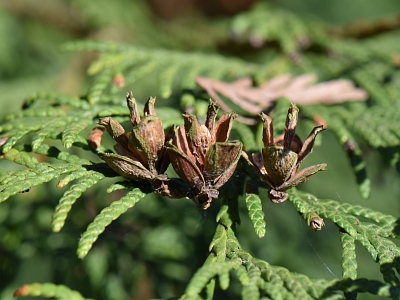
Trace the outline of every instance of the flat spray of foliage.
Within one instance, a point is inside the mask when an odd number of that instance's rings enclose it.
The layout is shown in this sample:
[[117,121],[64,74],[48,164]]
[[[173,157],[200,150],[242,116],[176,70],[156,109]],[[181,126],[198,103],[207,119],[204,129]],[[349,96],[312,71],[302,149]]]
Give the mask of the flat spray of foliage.
[[[323,27],[269,6],[259,5],[253,9],[232,19],[230,23],[230,30],[236,42],[248,42],[258,48],[266,42],[274,42],[277,47],[264,50],[268,53],[268,61],[261,63],[250,63],[238,58],[229,58],[219,54],[209,54],[110,44],[92,41],[80,41],[67,44],[63,48],[70,51],[92,50],[102,52],[101,56],[90,66],[88,72],[93,79],[84,98],[57,94],[39,93],[26,100],[21,111],[8,116],[0,126],[1,158],[23,166],[21,171],[0,171],[0,202],[5,201],[14,195],[53,180],[58,180],[57,188],[68,187],[55,208],[52,226],[54,233],[62,229],[73,205],[85,191],[107,178],[119,176],[103,162],[94,162],[72,153],[71,149],[96,153],[105,149],[92,150],[88,140],[90,134],[81,132],[96,127],[99,118],[112,117],[121,123],[130,120],[129,111],[117,94],[139,79],[157,79],[158,91],[148,91],[166,98],[180,94],[182,107],[194,108],[207,97],[195,84],[195,79],[201,76],[229,82],[245,77],[253,77],[257,85],[279,75],[290,73],[295,74],[316,73],[321,81],[342,78],[351,79],[370,94],[368,101],[345,103],[329,106],[323,103],[300,106],[300,123],[311,124],[311,120],[323,120],[324,124],[336,137],[338,142],[346,149],[361,195],[366,198],[370,195],[370,184],[362,151],[353,136],[359,136],[358,140],[386,156],[393,167],[399,169],[400,132],[398,128],[400,117],[400,72],[392,51],[399,42],[388,35],[357,41],[330,38]],[[311,227],[323,224],[322,219],[333,221],[339,231],[342,250],[342,279],[332,280],[312,279],[256,258],[243,249],[235,232],[238,201],[244,201],[256,233],[261,239],[267,230],[259,194],[268,192],[253,170],[243,165],[247,173],[242,186],[228,182],[211,204],[220,206],[215,234],[209,245],[209,255],[203,266],[193,275],[181,299],[212,299],[217,284],[223,291],[229,287],[231,274],[236,274],[242,287],[242,299],[355,299],[358,293],[367,293],[397,299],[400,294],[400,249],[391,239],[399,237],[398,219],[367,208],[327,199],[321,199],[295,188],[288,190],[288,200]],[[153,191],[151,187],[135,181],[125,180],[110,185],[105,192],[127,189],[127,194],[102,210],[88,226],[78,243],[77,254],[83,260],[105,228]],[[48,284],[29,284],[18,289],[15,294],[19,296],[40,296],[61,299],[85,299],[78,293],[60,285]],[[356,241],[369,252],[370,256],[380,267],[384,281],[369,280],[357,273]],[[240,139],[246,152],[260,151],[262,143],[260,131],[237,122],[233,127]],[[283,132],[289,101],[280,98],[273,106],[273,122],[276,136]],[[181,119],[181,110],[174,107],[157,107],[157,114],[166,129]],[[245,194],[247,180],[253,182]],[[281,20],[290,21],[290,26],[280,24]],[[388,46],[376,46],[380,43]]]

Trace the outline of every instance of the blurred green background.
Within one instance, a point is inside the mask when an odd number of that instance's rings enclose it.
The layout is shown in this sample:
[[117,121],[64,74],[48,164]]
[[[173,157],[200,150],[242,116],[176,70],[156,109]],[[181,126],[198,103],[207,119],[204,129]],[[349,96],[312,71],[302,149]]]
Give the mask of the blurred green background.
[[[60,233],[51,233],[51,216],[64,190],[58,190],[54,181],[18,195],[0,205],[0,300],[13,299],[12,292],[22,284],[34,282],[49,282],[66,285],[81,292],[85,297],[110,300],[164,298],[179,296],[195,271],[201,266],[208,254],[208,245],[214,233],[217,204],[205,212],[199,210],[188,200],[172,200],[154,196],[148,196],[105,230],[85,260],[79,260],[76,255],[77,242],[87,225],[103,208],[122,195],[118,192],[108,195],[100,188],[89,189],[74,205],[66,224]],[[225,23],[230,17],[249,8],[255,1],[248,0],[232,1],[167,0],[139,1],[118,0],[114,1],[50,0],[39,1],[11,0],[0,0],[0,117],[19,110],[25,97],[40,91],[55,91],[73,95],[85,94],[88,81],[85,72],[90,62],[97,57],[95,53],[66,53],[59,50],[64,42],[79,39],[93,39],[133,44],[145,47],[179,49],[190,51],[219,52],[219,39],[227,35]],[[242,246],[256,257],[314,278],[334,279],[341,277],[339,236],[336,227],[328,221],[322,232],[311,231],[289,202],[274,206],[265,196],[264,207],[267,230],[266,236],[260,240],[255,234],[242,200],[241,205],[241,224],[238,228],[238,236]],[[372,196],[367,201],[360,198],[346,155],[328,130],[323,136],[323,142],[305,162],[305,166],[324,162],[328,163],[328,171],[319,174],[301,187],[317,196],[366,206],[396,216],[399,212],[400,178],[394,169],[388,168],[382,158],[373,150],[363,149],[372,183]],[[348,1],[344,0],[277,0],[269,2],[298,14],[320,19],[333,27],[360,20],[369,20],[400,14],[399,0]],[[382,280],[379,266],[372,261],[366,251],[358,247],[359,276]],[[134,91],[138,99],[147,99],[154,82],[138,82],[125,88]],[[232,284],[227,292],[217,292],[214,299],[239,299],[237,285]],[[1,160],[0,169],[15,170],[15,164]],[[208,31],[207,22],[215,24],[215,31]],[[191,27],[202,34],[191,36]],[[300,136],[305,137],[307,133],[300,130]]]

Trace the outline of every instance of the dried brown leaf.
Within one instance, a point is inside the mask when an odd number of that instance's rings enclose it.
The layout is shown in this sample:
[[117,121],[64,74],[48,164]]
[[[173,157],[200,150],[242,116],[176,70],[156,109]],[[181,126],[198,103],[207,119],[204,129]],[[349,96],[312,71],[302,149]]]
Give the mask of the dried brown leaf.
[[[203,77],[198,77],[196,81],[221,107],[225,111],[231,110],[227,104],[221,99],[220,94],[227,98],[247,112],[251,115],[256,115],[269,107],[279,98],[284,97],[297,104],[303,105],[326,104],[335,104],[350,101],[363,101],[367,99],[368,95],[366,91],[355,87],[352,81],[341,79],[318,83],[316,83],[317,77],[313,74],[306,74],[296,77],[287,74],[274,77],[259,87],[254,87],[251,78],[245,78],[229,83]],[[237,120],[247,124],[255,124],[256,121],[250,118],[238,116]]]

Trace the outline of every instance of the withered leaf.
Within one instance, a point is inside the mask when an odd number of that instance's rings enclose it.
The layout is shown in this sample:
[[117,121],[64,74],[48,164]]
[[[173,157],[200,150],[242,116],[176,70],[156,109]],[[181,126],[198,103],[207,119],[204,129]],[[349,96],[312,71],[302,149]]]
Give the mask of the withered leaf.
[[[317,83],[317,77],[313,74],[306,74],[295,77],[286,74],[274,77],[259,87],[254,87],[251,78],[245,78],[229,83],[203,77],[196,78],[197,84],[201,87],[220,105],[223,110],[227,111],[231,110],[227,104],[221,99],[220,94],[227,98],[251,115],[256,115],[270,107],[278,98],[284,97],[297,104],[303,105],[326,104],[334,104],[349,101],[364,101],[369,97],[365,90],[355,87],[352,81],[343,79]],[[238,116],[237,121],[251,125],[257,123],[254,119]]]

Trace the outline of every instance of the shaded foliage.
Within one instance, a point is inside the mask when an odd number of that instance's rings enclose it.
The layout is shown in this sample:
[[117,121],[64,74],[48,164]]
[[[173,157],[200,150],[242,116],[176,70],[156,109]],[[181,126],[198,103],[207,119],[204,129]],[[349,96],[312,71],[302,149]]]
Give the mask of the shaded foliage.
[[[206,43],[199,42],[195,32],[185,36],[184,31],[168,26],[162,21],[154,22],[149,8],[144,1],[122,1],[114,6],[107,18],[102,9],[106,3],[87,4],[74,0],[79,12],[76,28],[70,27],[70,34],[86,38],[119,17],[127,21],[126,27],[137,32],[134,39],[115,43],[85,39],[66,43],[61,49],[69,51],[94,51],[101,54],[88,67],[89,79],[83,96],[71,96],[64,93],[38,93],[26,99],[21,110],[8,115],[0,126],[0,154],[5,167],[0,169],[0,200],[4,213],[0,217],[5,222],[0,231],[6,238],[0,256],[9,257],[9,265],[0,264],[1,271],[13,269],[19,256],[31,256],[38,249],[43,252],[46,245],[59,252],[77,249],[79,258],[86,257],[82,263],[71,258],[57,258],[65,264],[75,264],[77,269],[69,272],[71,278],[85,272],[81,285],[73,281],[70,289],[63,285],[42,283],[24,285],[15,292],[19,296],[38,296],[62,299],[85,299],[73,288],[90,297],[113,299],[166,297],[177,296],[186,299],[212,299],[224,291],[228,295],[241,294],[242,299],[323,299],[356,298],[358,293],[366,293],[395,299],[399,297],[400,249],[393,240],[399,237],[398,218],[363,206],[330,200],[294,189],[290,190],[288,200],[310,228],[310,216],[316,216],[332,224],[340,234],[342,280],[314,279],[258,258],[245,248],[246,238],[236,234],[244,211],[239,207],[243,201],[256,235],[261,238],[273,230],[265,221],[264,185],[243,161],[209,210],[216,222],[206,217],[199,223],[197,209],[185,199],[172,200],[154,195],[146,182],[121,181],[119,176],[100,160],[88,141],[89,132],[100,118],[110,116],[122,124],[130,120],[129,111],[124,103],[123,94],[131,89],[147,96],[157,95],[163,104],[157,107],[157,116],[163,121],[164,129],[181,122],[182,107],[199,116],[204,116],[205,100],[210,97],[196,84],[195,77],[206,76],[216,80],[232,81],[247,77],[253,78],[255,86],[278,75],[313,73],[322,81],[343,78],[351,80],[369,93],[368,101],[330,105],[300,105],[300,121],[306,132],[317,123],[326,126],[349,159],[349,163],[361,196],[367,199],[371,192],[371,179],[367,172],[369,165],[366,152],[373,151],[387,159],[395,171],[399,172],[399,84],[398,31],[375,35],[360,40],[345,38],[319,20],[307,18],[261,1],[247,11],[220,21],[199,19],[201,25],[193,29],[201,36],[214,30],[218,33]],[[251,127],[238,123],[233,125],[232,135],[241,141],[246,152],[259,151],[262,147],[260,126]],[[356,245],[361,245],[379,267],[383,280],[367,279],[358,272]],[[272,116],[276,136],[283,133],[288,105],[287,99],[280,98],[265,111]],[[52,189],[49,198],[38,195],[34,188]],[[9,65],[0,75],[16,74],[19,69]],[[238,107],[243,114],[257,122],[254,113]],[[48,217],[31,220],[28,215],[36,212]],[[30,204],[18,203],[20,196],[31,200]],[[30,247],[24,239],[24,234],[34,241]],[[107,151],[111,144],[105,141],[101,151]],[[61,193],[53,190],[54,186],[67,189]],[[167,174],[175,180],[176,174],[170,169]],[[5,283],[8,291],[16,286]],[[57,283],[62,280],[43,278]],[[78,232],[84,232],[77,242]],[[34,230],[25,229],[29,223]],[[137,258],[132,253],[144,254]]]

